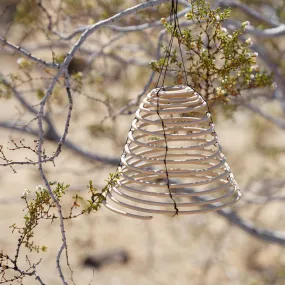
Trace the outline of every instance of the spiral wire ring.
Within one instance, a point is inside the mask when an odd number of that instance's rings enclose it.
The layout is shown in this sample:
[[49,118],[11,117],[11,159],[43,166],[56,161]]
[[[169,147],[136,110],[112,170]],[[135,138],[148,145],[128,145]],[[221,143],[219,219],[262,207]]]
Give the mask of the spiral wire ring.
[[214,211],[232,205],[240,199],[241,193],[219,144],[212,119],[206,102],[200,95],[188,86],[177,86],[173,87],[157,88],[149,93],[140,105],[128,136],[119,168],[121,175],[116,184],[106,196],[104,203],[106,207],[115,212],[130,217],[142,219],[151,219],[153,214],[164,214],[169,215],[202,213]]

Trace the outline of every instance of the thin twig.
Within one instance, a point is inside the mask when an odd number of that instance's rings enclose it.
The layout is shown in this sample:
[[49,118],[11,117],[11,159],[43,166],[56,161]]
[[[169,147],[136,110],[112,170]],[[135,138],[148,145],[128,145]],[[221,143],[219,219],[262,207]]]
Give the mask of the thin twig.
[[59,68],[59,64],[54,63],[45,61],[37,57],[33,56],[30,52],[19,46],[17,46],[11,43],[2,37],[0,35],[0,42],[2,42],[2,44],[19,53],[27,58],[32,61],[45,67],[49,67],[51,68],[58,69]]

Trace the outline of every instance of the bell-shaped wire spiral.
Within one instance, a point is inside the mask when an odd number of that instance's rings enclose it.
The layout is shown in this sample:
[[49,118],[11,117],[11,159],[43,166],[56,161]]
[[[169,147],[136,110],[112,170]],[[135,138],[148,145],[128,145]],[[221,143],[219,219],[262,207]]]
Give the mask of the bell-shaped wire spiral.
[[241,194],[221,148],[207,104],[203,98],[189,87],[181,86],[174,86],[161,89],[154,89],[144,99],[136,113],[121,160],[120,169],[120,178],[106,196],[104,203],[106,207],[115,212],[130,217],[142,219],[151,219],[153,214],[166,214],[170,215],[204,213],[220,209],[233,204],[240,199]]

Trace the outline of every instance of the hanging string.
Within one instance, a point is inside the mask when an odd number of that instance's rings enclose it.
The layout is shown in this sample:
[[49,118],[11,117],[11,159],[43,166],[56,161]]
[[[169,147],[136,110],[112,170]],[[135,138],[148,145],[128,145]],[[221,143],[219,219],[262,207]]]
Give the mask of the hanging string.
[[[177,17],[178,9],[178,0],[172,0],[171,6],[170,17],[170,24],[173,24],[170,40],[167,48],[165,52],[165,57],[163,63],[161,67],[156,86],[158,90],[156,94],[157,96],[157,114],[161,122],[163,132],[165,147],[164,163],[166,179],[166,182],[170,198],[173,202],[175,212],[174,216],[179,214],[179,210],[177,204],[172,194],[170,185],[169,174],[167,164],[168,146],[166,133],[165,129],[165,125],[161,115],[159,111],[160,107],[159,103],[160,97],[159,95],[160,91],[164,89],[164,85],[167,73],[173,45],[174,39],[177,32],[182,36],[182,33],[179,24],[178,15]],[[187,86],[188,86],[187,73],[185,67],[180,41],[178,39],[178,44],[181,57],[183,70]],[[159,85],[161,78],[162,82],[160,88]]]
[[[171,56],[172,48],[175,36],[176,32],[177,33],[182,37],[182,32],[179,24],[178,13],[178,0],[172,0],[171,6],[170,17],[170,24],[172,24],[173,25],[170,40],[167,48],[165,52],[165,55],[163,63],[160,69],[159,76],[155,87],[159,87],[159,84],[162,77],[161,89],[163,89],[167,72],[168,70],[169,63]],[[189,86],[187,76],[187,72],[185,66],[184,59],[182,51],[181,44],[180,40],[178,38],[178,45],[182,64],[183,72],[185,79],[186,85]]]

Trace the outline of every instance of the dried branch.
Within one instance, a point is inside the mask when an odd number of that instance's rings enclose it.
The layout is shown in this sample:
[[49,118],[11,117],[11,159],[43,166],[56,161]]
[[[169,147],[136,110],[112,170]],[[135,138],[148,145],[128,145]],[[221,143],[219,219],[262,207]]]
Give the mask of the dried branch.
[[[113,30],[114,31],[121,32],[125,32],[129,33],[130,32],[136,32],[144,30],[150,28],[159,27],[163,27],[163,25],[160,20],[151,23],[147,23],[139,25],[131,26],[126,26],[124,27],[112,25],[108,25],[107,28],[109,28]],[[190,11],[190,8],[186,8],[179,12],[177,15],[178,18],[184,17],[186,13]],[[171,20],[170,19],[168,16],[167,21]]]
[[243,100],[238,98],[234,98],[237,99],[233,101],[239,105],[241,105],[246,108],[258,114],[281,129],[285,129],[285,120],[282,120],[271,115],[262,110],[258,107],[252,104],[253,103],[246,102]]
[[59,68],[59,64],[55,63],[48,62],[41,59],[32,55],[32,54],[21,47],[19,46],[17,46],[9,42],[5,39],[0,36],[0,42],[2,42],[2,44],[13,50],[22,55],[28,59],[42,66],[57,69]]
[[257,20],[270,25],[277,27],[280,25],[280,22],[268,17],[267,17],[264,15],[255,10],[246,4],[236,0],[220,0],[216,1],[215,5],[220,7],[227,8],[231,7],[232,8],[237,8],[241,10],[249,16],[252,17]]
[[275,231],[266,229],[259,227],[257,227],[252,223],[243,219],[234,211],[230,209],[225,209],[223,210],[219,210],[218,209],[217,214],[225,218],[227,221],[243,230],[249,234],[259,239],[264,241],[281,245],[285,245],[285,233],[283,232]]
[[[278,27],[270,28],[262,30],[251,25],[248,25],[245,30],[246,33],[259,37],[268,38],[275,38],[280,37],[285,35],[285,24],[280,24]],[[237,28],[241,26],[241,22],[236,21],[232,20],[228,20],[228,24],[229,24],[235,28]]]
[[[160,21],[157,21],[136,26],[122,27],[111,25],[107,25],[106,27],[119,32],[132,32],[144,30],[150,28],[162,26],[161,22]],[[88,25],[77,28],[71,34],[67,35],[61,34],[63,33],[54,32],[61,40],[68,41],[72,39],[79,34],[81,34],[92,27],[92,25]],[[166,0],[160,1],[157,5],[156,0],[154,1],[149,1],[149,5],[143,8],[141,6],[142,4],[137,5],[134,9],[144,9],[149,7],[153,7],[160,4],[164,2],[170,2],[170,0]],[[191,7],[191,5],[188,1],[182,0],[180,0],[179,3],[187,7]],[[178,13],[178,17],[184,16],[187,11],[189,11],[189,8],[186,8]],[[145,4],[147,3],[142,3]]]

